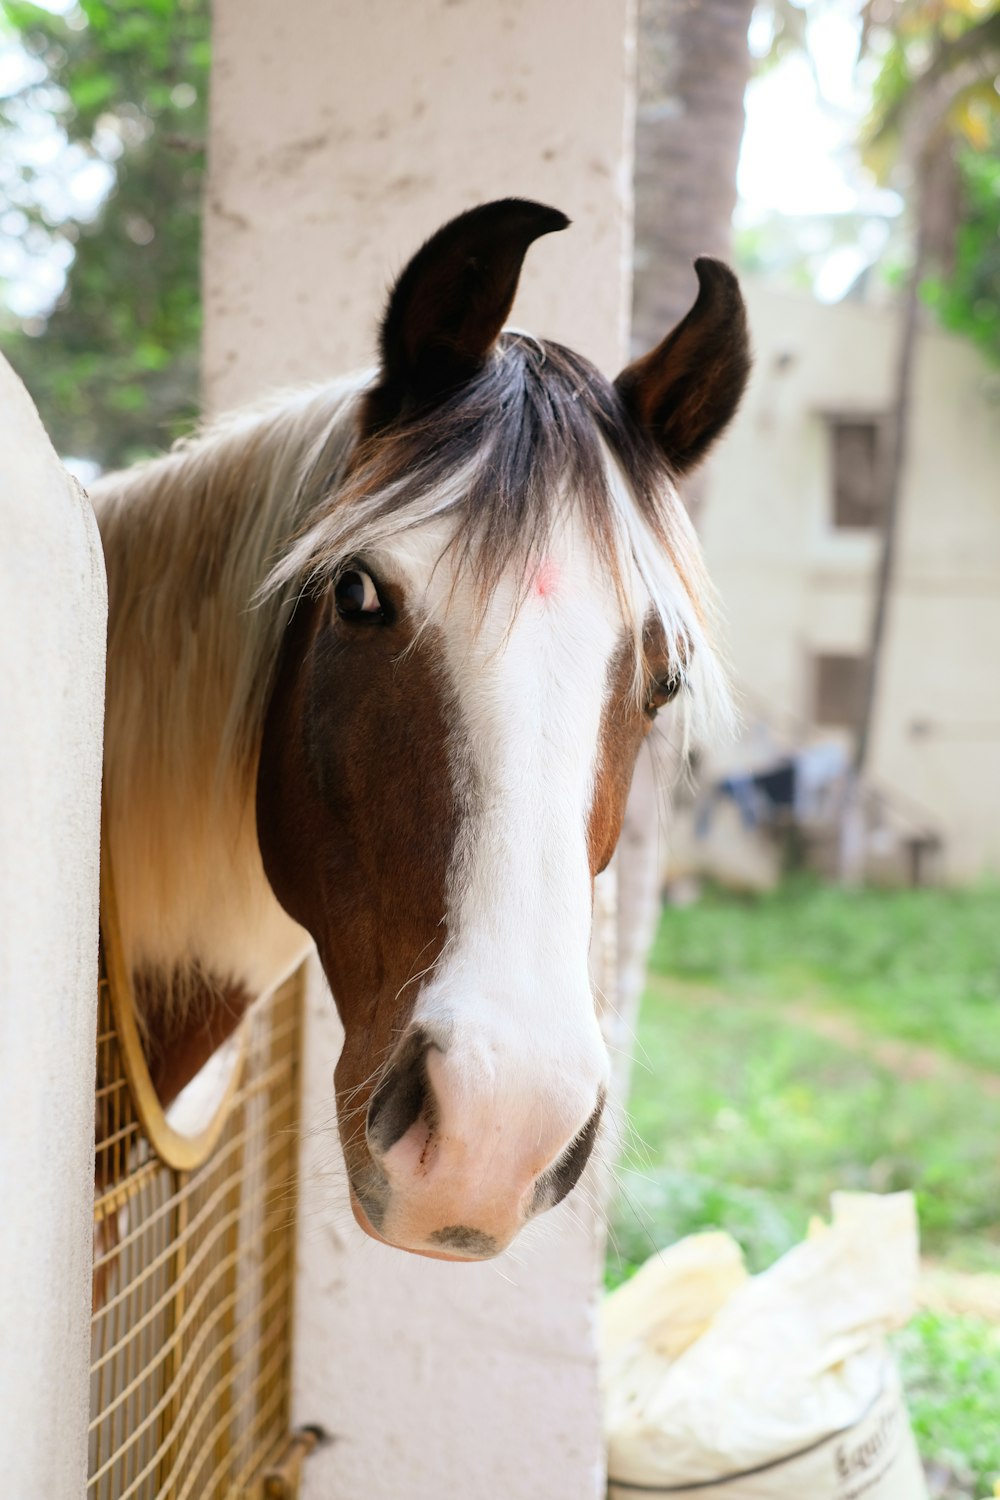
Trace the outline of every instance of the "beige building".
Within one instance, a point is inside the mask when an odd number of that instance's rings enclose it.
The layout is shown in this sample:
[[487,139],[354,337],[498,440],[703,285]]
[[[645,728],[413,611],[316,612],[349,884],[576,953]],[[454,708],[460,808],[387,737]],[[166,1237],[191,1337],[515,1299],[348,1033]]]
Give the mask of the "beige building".
[[[747,738],[716,770],[759,762],[767,741],[790,750],[821,740],[850,741],[870,627],[879,539],[877,465],[882,422],[890,404],[898,337],[897,313],[852,302],[829,306],[752,281],[746,286],[756,354],[754,378],[738,420],[712,463],[704,521],[705,546],[727,617],[731,655],[744,704]],[[915,838],[941,836],[940,870],[946,880],[968,880],[1000,867],[1000,381],[970,347],[927,323],[918,340],[914,401],[902,500],[898,557],[874,721],[869,776],[885,818],[869,849],[875,863],[894,854],[898,871],[905,874]]]

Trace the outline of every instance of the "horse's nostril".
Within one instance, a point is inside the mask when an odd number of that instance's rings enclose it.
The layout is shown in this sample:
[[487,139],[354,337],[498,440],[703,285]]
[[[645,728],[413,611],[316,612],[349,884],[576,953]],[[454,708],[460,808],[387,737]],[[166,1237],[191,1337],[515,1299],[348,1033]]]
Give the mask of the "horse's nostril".
[[582,1129],[566,1149],[560,1158],[538,1180],[535,1190],[532,1212],[540,1212],[561,1202],[576,1184],[588,1161],[597,1137],[606,1097],[602,1089],[595,1109]]
[[427,1073],[426,1060],[431,1040],[425,1032],[418,1029],[409,1036],[386,1074],[373,1093],[367,1112],[366,1133],[369,1146],[376,1155],[384,1155],[403,1137],[420,1116],[431,1112],[433,1097]]

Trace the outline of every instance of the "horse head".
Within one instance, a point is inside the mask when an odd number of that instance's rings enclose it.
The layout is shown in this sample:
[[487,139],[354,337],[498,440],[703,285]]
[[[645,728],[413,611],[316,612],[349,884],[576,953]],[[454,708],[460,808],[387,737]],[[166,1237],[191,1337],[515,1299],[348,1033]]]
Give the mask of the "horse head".
[[744,387],[749,363],[744,308],[733,273],[712,259],[697,262],[698,299],[677,329],[611,383],[569,349],[503,329],[530,242],[568,223],[556,210],[516,199],[480,206],[443,227],[416,255],[394,285],[382,325],[380,371],[356,400],[356,438],[344,463],[327,474],[316,460],[316,504],[271,583],[297,591],[266,710],[257,783],[257,832],[267,877],[282,907],[313,936],[346,1032],[335,1076],[339,1124],[356,1218],[367,1232],[412,1252],[478,1259],[502,1250],[530,1217],[560,1200],[577,1181],[595,1141],[609,1075],[588,969],[593,883],[615,849],[636,756],[660,708],[693,693],[702,710],[725,691],[712,647],[698,550],[674,487],[730,420]]

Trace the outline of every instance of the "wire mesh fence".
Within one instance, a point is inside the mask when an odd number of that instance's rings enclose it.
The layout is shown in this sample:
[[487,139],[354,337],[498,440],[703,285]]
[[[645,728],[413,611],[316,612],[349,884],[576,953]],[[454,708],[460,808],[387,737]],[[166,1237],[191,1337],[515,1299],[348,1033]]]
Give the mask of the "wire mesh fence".
[[264,1475],[288,1443],[302,980],[298,974],[248,1014],[223,1098],[209,1126],[197,1137],[180,1137],[163,1115],[144,1064],[129,984],[116,963],[111,925],[103,915],[97,1052],[94,1259],[88,1500],[229,1500],[261,1494]]

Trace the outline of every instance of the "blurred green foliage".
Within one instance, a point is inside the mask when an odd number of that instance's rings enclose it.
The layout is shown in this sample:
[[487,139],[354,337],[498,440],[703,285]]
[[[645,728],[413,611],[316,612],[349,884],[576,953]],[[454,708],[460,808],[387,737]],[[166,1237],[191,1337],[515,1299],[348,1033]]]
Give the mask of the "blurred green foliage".
[[191,423],[198,406],[201,211],[209,63],[209,13],[207,0],[82,0],[63,16],[19,0],[0,0],[0,15],[41,67],[21,89],[0,101],[0,151],[32,108],[50,111],[65,133],[62,147],[110,166],[114,186],[96,217],[53,214],[38,178],[54,169],[52,162],[25,165],[7,192],[25,236],[70,241],[75,249],[63,294],[47,319],[5,320],[0,345],[29,388],[60,453],[96,459],[104,467],[125,463],[161,447]]
[[914,1429],[921,1451],[955,1472],[977,1499],[993,1493],[992,1482],[1000,1477],[1000,1329],[978,1318],[938,1315],[925,1310],[896,1339]]
[[[1000,361],[1000,97],[995,80],[1000,69],[1000,11],[983,0],[867,0],[859,7],[860,49],[857,70],[871,85],[871,110],[858,138],[863,162],[879,182],[896,189],[906,202],[910,222],[916,217],[916,175],[907,154],[915,136],[928,135],[954,157],[954,171],[945,193],[938,192],[933,217],[938,238],[935,270],[922,282],[921,296],[946,328],[972,341],[991,361]],[[861,209],[854,214],[780,215],[737,230],[740,260],[747,269],[781,277],[807,289],[833,248],[860,241],[871,213]],[[807,56],[816,69],[810,26],[828,10],[844,8],[840,0],[761,0],[755,19],[767,22],[768,46],[756,63],[759,75],[792,55]],[[881,254],[880,271],[889,283],[904,284],[910,251],[894,227]]]
[[923,284],[922,295],[948,329],[972,340],[992,361],[1000,363],[1000,126],[994,129],[992,150],[982,153],[963,151],[959,163],[966,212],[956,234],[954,266],[948,277],[930,277]]
[[[197,412],[200,311],[200,236],[210,41],[209,0],[80,0],[62,15],[22,0],[0,0],[0,21],[39,63],[34,78],[0,100],[0,154],[23,127],[26,108],[47,111],[63,131],[63,149],[86,153],[113,173],[113,188],[94,220],[87,209],[53,211],[52,195],[39,190],[59,162],[31,161],[5,176],[5,234],[19,236],[34,249],[55,242],[72,254],[65,288],[50,316],[0,320],[0,346],[25,380],[60,451],[115,466],[160,448],[191,422]],[[926,281],[923,294],[945,326],[972,339],[987,355],[1000,360],[1000,167],[997,163],[997,94],[983,78],[958,91],[948,121],[964,145],[961,160],[963,203],[953,268]],[[869,146],[869,159],[882,176],[890,173],[896,114],[942,46],[956,44],[982,21],[982,8],[969,0],[897,0],[882,10],[883,23],[866,28],[867,55],[878,60],[875,119],[880,123]],[[804,12],[798,5],[776,5],[776,34],[784,48],[804,45]]]
[[783,1015],[781,1004],[653,984],[646,999],[629,1113],[635,1134],[620,1172],[624,1193],[615,1218],[616,1250],[627,1264],[646,1258],[653,1248],[701,1228],[720,1224],[739,1238],[754,1269],[760,1269],[801,1236],[812,1214],[826,1212],[830,1192],[839,1188],[884,1192],[911,1189],[917,1198],[925,1247],[969,1266],[1000,1269],[1000,1158],[1000,1099],[954,1075],[909,1076],[884,1065],[864,1047],[832,1040]]
[[803,879],[788,883],[777,896],[739,897],[710,889],[700,904],[685,910],[667,909],[658,936],[652,964],[661,972],[711,982],[732,992],[777,1000],[794,999],[845,1011],[874,1032],[936,1047],[969,1063],[1000,1072],[1000,886],[990,882],[970,889],[852,890]]
[[882,6],[866,8],[862,50],[877,64],[871,116],[864,130],[864,160],[883,182],[899,176],[904,192],[912,197],[914,162],[907,159],[907,140],[921,139],[951,161],[947,177],[925,178],[923,191],[937,193],[931,213],[935,228],[932,258],[939,262],[920,290],[946,328],[972,340],[989,359],[1000,363],[1000,94],[995,83],[1000,65],[1000,12],[979,0],[887,0]]

